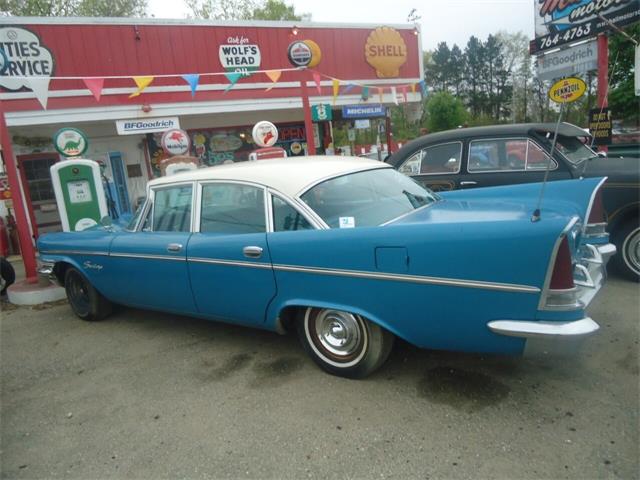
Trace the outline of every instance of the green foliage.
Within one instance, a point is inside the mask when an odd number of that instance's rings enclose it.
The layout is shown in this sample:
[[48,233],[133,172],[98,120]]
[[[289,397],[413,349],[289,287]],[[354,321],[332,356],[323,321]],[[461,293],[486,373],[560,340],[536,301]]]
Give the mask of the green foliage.
[[91,17],[142,17],[146,15],[147,0],[0,0],[0,12],[13,16],[48,16],[63,17],[68,16]]
[[427,127],[431,133],[444,130],[452,129],[465,124],[467,117],[467,112],[461,100],[446,92],[439,92],[432,95],[428,100],[426,105],[427,115]]
[[296,14],[294,7],[287,4],[281,0],[185,0],[186,5],[191,11],[192,15],[196,18],[220,20],[264,20],[281,21],[286,20],[293,21],[298,21],[302,19],[301,15]]
[[[640,97],[635,96],[634,83],[634,44],[620,33],[610,36],[609,45],[609,69],[611,76],[610,82],[609,103],[613,118],[626,120],[636,125],[640,125]],[[626,33],[640,42],[640,24],[636,24],[626,29]]]

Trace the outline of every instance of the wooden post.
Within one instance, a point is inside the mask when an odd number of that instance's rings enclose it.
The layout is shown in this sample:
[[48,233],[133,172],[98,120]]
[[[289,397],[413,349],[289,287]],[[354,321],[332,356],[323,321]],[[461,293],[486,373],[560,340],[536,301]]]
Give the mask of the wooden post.
[[31,235],[21,188],[11,143],[11,139],[6,122],[4,111],[3,103],[0,99],[0,142],[7,176],[12,196],[12,200],[18,232],[18,236],[22,258],[28,283],[37,283],[37,278],[35,252]]

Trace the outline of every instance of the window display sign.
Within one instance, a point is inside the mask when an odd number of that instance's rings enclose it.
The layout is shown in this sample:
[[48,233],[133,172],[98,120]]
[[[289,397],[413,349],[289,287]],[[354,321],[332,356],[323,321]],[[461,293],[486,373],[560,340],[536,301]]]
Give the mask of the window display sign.
[[558,47],[564,44],[572,43],[592,37],[611,28],[607,23],[597,16],[601,15],[618,27],[640,21],[640,0],[534,0],[535,30],[535,41],[531,46],[531,54]]
[[244,36],[233,36],[227,38],[226,44],[219,45],[219,57],[221,65],[229,72],[237,72],[242,74],[241,78],[249,76],[251,72],[259,69],[261,62],[261,54],[259,46],[250,42],[248,38]]

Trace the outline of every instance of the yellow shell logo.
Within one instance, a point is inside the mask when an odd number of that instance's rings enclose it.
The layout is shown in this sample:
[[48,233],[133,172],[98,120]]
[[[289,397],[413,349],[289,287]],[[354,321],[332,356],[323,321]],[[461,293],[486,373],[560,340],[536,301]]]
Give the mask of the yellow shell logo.
[[569,103],[577,100],[584,94],[587,88],[586,84],[582,79],[575,77],[571,77],[562,79],[553,84],[549,90],[548,95],[551,100],[557,103]]
[[313,68],[317,66],[320,62],[322,57],[320,47],[315,41],[307,39],[302,41],[308,46],[311,51],[312,55],[311,56],[311,60],[308,67]]
[[365,46],[365,56],[367,63],[375,69],[376,73],[379,78],[394,78],[400,76],[400,67],[407,61],[407,48],[403,39],[398,31],[389,27],[378,27],[369,34]]

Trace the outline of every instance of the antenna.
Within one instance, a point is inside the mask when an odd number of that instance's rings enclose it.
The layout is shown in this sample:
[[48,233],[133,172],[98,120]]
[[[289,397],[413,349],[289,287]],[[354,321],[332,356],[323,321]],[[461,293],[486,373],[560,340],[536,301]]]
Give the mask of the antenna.
[[538,222],[541,218],[541,206],[550,169],[552,163],[552,159],[555,148],[557,141],[558,132],[562,117],[565,103],[560,103],[560,110],[556,124],[550,152],[548,158],[542,185],[540,191],[536,207],[532,215],[531,220],[533,222]]

